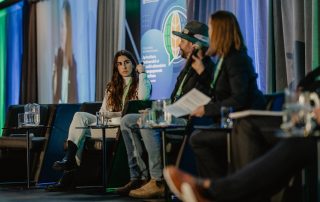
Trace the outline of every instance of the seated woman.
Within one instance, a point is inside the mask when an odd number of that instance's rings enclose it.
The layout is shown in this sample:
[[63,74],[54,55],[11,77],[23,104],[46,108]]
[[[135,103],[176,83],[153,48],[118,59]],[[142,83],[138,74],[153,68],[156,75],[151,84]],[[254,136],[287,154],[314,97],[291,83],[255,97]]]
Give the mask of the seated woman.
[[[149,99],[151,90],[151,84],[146,74],[142,65],[138,65],[132,54],[124,50],[116,52],[113,62],[113,73],[111,81],[107,85],[105,92],[105,96],[101,107],[100,112],[105,112],[109,111],[114,112],[121,112],[126,102],[129,100],[144,100]],[[76,112],[70,125],[67,142],[68,148],[65,157],[60,161],[56,161],[53,165],[53,169],[58,170],[63,170],[64,174],[60,182],[55,185],[47,188],[50,190],[61,188],[70,188],[71,184],[70,179],[74,172],[81,162],[81,155],[82,155],[85,138],[89,136],[94,136],[94,133],[87,129],[76,129],[76,127],[82,127],[91,125],[96,122],[96,116],[85,112]],[[121,113],[117,113],[119,114],[121,117]]]
[[[209,40],[210,38],[209,48],[205,55],[216,57],[217,61],[214,71],[214,77],[211,83],[212,93],[212,99],[207,105],[201,106],[191,113],[191,116],[200,117],[210,117],[216,120],[220,118],[220,113],[221,107],[232,107],[234,111],[249,109],[265,109],[265,100],[262,93],[258,88],[256,79],[257,75],[252,63],[252,59],[248,56],[247,51],[237,19],[233,14],[227,11],[217,11],[209,17]],[[200,176],[218,178],[225,175],[227,170],[226,132],[216,132],[197,130],[191,134],[190,140],[190,144],[195,154],[197,166]],[[202,62],[202,56],[199,52],[198,56],[193,56],[194,61],[192,67],[197,71],[201,70],[205,68]]]

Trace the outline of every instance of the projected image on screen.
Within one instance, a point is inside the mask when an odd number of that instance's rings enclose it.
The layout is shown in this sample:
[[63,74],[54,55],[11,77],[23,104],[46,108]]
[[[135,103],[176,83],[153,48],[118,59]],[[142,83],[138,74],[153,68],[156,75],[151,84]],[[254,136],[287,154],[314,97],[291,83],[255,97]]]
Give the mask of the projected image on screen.
[[60,47],[55,55],[53,71],[53,86],[52,84],[53,90],[53,103],[66,103],[70,102],[74,103],[78,102],[78,92],[76,75],[76,62],[73,54],[72,37],[72,24],[71,9],[69,1],[64,1],[62,8],[62,14],[60,28]]
[[37,3],[37,28],[38,76],[39,86],[38,90],[40,103],[76,103],[88,101],[94,101],[95,97],[95,73],[96,39],[97,9],[97,4],[98,0],[48,0],[46,1],[41,1]]
[[141,0],[141,57],[146,67],[146,71],[151,82],[152,82],[153,88],[151,99],[164,99],[169,98],[176,82],[177,77],[185,63],[184,59],[180,56],[180,52],[179,48],[180,38],[172,34],[172,31],[181,31],[186,23],[186,6],[184,0],[179,0],[175,1],[165,0],[160,1],[154,0]]

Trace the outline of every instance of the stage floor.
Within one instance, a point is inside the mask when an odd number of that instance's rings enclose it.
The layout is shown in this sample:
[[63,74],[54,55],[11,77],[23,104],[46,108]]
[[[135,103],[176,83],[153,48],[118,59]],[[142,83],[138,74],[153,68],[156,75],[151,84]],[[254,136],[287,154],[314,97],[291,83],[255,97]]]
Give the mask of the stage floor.
[[42,201],[51,202],[63,202],[86,201],[104,201],[123,202],[134,201],[138,202],[143,201],[157,202],[164,201],[164,199],[153,199],[148,200],[134,199],[111,194],[102,194],[95,191],[89,190],[91,191],[85,190],[78,190],[70,192],[48,192],[43,189],[27,189],[23,188],[15,187],[6,188],[0,187],[0,202],[16,202],[20,201],[27,202],[44,202]]

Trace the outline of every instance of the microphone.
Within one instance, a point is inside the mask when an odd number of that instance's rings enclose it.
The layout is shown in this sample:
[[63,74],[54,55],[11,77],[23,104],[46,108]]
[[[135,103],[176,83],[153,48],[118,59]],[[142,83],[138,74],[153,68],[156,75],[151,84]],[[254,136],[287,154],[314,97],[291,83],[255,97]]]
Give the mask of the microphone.
[[192,56],[197,56],[197,55],[199,51],[202,47],[202,43],[201,43],[197,41],[195,44],[194,50],[193,51],[191,55]]
[[195,45],[194,49],[189,58],[188,59],[186,66],[191,66],[192,62],[194,61],[192,57],[193,56],[197,56],[197,55],[199,51],[202,47],[202,46],[201,42],[196,42]]

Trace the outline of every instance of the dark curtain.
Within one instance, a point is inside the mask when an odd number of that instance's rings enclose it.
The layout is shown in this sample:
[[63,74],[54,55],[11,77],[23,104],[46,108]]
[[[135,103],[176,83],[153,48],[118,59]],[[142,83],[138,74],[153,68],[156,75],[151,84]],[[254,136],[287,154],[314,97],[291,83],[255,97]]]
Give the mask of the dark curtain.
[[107,63],[108,59],[106,56],[106,52],[107,47],[105,43],[107,39],[107,30],[106,26],[107,12],[107,2],[103,0],[99,0],[97,10],[98,8],[97,21],[97,32],[96,59],[96,94],[95,99],[98,100],[102,100],[104,95],[103,89],[106,87],[100,84],[104,82],[105,73],[107,75],[111,74],[110,73],[110,71],[104,71],[103,68]]
[[319,66],[320,51],[319,38],[319,0],[268,0],[264,1],[248,0],[186,0],[187,6],[187,16],[189,20],[194,19],[203,22],[207,22],[209,15],[217,10],[228,10],[234,13],[238,18],[248,49],[248,53],[253,59],[256,70],[259,75],[258,82],[260,89],[267,93],[282,91],[287,87],[294,89],[299,81],[309,72],[313,69]]
[[124,48],[125,40],[125,0],[120,0],[114,1],[98,0],[97,31],[96,59],[96,100],[101,101],[104,96],[104,92],[106,88],[106,84],[111,80],[112,74],[112,63],[115,53],[119,50]]
[[36,42],[37,38],[36,30],[36,3],[28,2],[30,3],[25,3],[24,13],[23,42],[23,53],[22,72],[20,86],[21,84],[20,91],[20,104],[31,103],[38,103],[38,93],[37,64],[37,46]]
[[272,0],[272,6],[273,14],[271,18],[272,22],[269,28],[273,30],[274,58],[273,57],[274,65],[269,67],[274,69],[274,79],[272,79],[274,90],[279,91],[287,87],[294,89],[296,88],[298,82],[309,72],[314,68],[319,65],[313,62],[314,53],[313,44],[318,44],[318,37],[314,37],[315,33],[317,35],[319,34],[312,31],[317,27],[315,26],[319,21],[319,17],[317,13],[315,13],[313,8],[318,0],[314,1],[306,0]]

